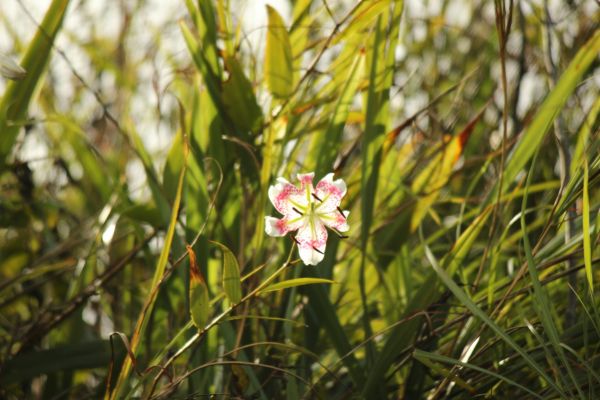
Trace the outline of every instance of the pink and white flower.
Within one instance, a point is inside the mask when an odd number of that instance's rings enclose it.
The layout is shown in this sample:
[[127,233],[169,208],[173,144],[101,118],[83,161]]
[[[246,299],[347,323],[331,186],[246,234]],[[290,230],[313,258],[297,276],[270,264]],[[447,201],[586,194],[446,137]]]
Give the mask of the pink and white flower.
[[300,258],[307,265],[316,265],[323,260],[328,235],[326,226],[339,234],[350,230],[346,220],[350,211],[342,211],[339,206],[342,199],[346,193],[346,183],[341,179],[333,181],[333,173],[328,174],[313,188],[314,173],[296,175],[300,183],[300,187],[295,186],[283,178],[278,178],[277,183],[269,188],[268,195],[276,210],[284,215],[280,219],[269,216],[265,218],[265,230],[268,235],[276,237],[284,236],[289,232],[297,231],[294,238],[298,245]]

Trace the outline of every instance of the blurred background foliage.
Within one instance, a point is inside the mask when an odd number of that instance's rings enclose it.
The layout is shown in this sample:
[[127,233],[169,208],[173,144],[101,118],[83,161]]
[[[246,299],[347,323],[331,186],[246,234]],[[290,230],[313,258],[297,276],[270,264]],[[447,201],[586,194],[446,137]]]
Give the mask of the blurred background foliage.
[[[340,0],[241,1],[237,0],[114,0],[109,2],[3,0],[0,6],[0,396],[4,398],[82,399],[87,398],[300,398],[598,398],[600,394],[600,319],[598,299],[600,168],[598,129],[599,96],[600,8],[594,0],[450,0],[446,1]],[[303,266],[291,239],[265,237],[263,216],[274,214],[266,193],[276,177],[315,170],[317,179],[332,171],[349,185],[341,208],[351,210],[349,238],[330,236],[324,261],[316,267]]]

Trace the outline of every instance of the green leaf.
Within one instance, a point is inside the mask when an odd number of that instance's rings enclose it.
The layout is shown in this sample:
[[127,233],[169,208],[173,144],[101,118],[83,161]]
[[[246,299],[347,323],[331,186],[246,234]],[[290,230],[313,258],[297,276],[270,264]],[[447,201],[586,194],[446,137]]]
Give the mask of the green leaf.
[[232,120],[238,127],[241,131],[258,131],[262,124],[262,112],[255,97],[252,85],[246,76],[239,62],[234,57],[225,57],[225,67],[229,74],[229,78],[223,83],[223,89],[222,97],[225,108],[229,115],[233,116]]
[[189,299],[191,320],[198,330],[203,330],[208,321],[210,314],[210,304],[208,288],[200,270],[199,270],[195,253],[190,246],[186,246],[188,252],[190,263],[190,280]]
[[[60,346],[46,350],[34,351],[20,355],[9,361],[4,366],[4,371],[0,379],[0,383],[5,387],[18,382],[28,380],[40,375],[59,371],[89,369],[106,367],[110,363],[111,355],[109,340],[98,340],[93,341]],[[116,357],[121,358],[124,352],[122,353]]]
[[268,86],[273,96],[277,98],[285,98],[292,94],[294,89],[293,74],[293,66],[292,51],[289,36],[283,20],[274,8],[267,4],[268,24],[268,28],[266,40],[265,59],[264,72]]
[[212,243],[220,248],[223,254],[222,284],[226,295],[232,305],[240,302],[241,298],[241,287],[240,270],[237,258],[235,256],[226,246],[217,242],[211,241]]
[[583,244],[584,250],[584,260],[586,275],[589,287],[589,291],[593,294],[593,276],[591,248],[590,221],[589,187],[589,169],[587,160],[584,160],[583,188],[582,215]]
[[174,136],[172,144],[167,157],[163,172],[163,180],[162,185],[165,197],[171,202],[173,201],[176,193],[179,173],[183,167],[182,146],[183,136],[180,131]]
[[591,133],[596,121],[600,112],[600,96],[598,96],[588,113],[579,130],[577,137],[577,142],[573,154],[570,167],[571,175],[575,175],[580,166],[584,152],[588,147]]
[[289,288],[306,285],[315,284],[328,284],[337,283],[334,281],[329,279],[317,278],[296,278],[279,282],[271,285],[260,291],[259,293],[263,293],[277,291]]
[[42,22],[30,44],[21,62],[21,67],[27,71],[27,75],[23,80],[9,82],[0,103],[0,164],[4,163],[6,158],[9,154],[20,129],[20,125],[12,123],[26,118],[29,105],[35,90],[41,80],[51,52],[54,40],[61,26],[69,0],[54,0],[48,8]]

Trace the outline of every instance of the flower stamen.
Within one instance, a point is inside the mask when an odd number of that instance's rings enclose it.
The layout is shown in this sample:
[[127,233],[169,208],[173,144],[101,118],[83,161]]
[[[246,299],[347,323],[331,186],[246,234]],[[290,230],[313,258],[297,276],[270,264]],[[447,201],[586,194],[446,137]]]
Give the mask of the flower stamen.
[[299,215],[303,216],[305,215],[296,208],[297,207],[292,207],[293,210],[299,214]]

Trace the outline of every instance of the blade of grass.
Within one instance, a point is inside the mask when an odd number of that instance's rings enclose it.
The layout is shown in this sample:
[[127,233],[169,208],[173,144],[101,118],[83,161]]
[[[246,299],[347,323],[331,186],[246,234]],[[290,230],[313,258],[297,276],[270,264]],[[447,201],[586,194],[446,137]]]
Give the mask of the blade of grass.
[[[394,50],[398,41],[400,21],[402,16],[404,5],[403,1],[393,2],[393,9],[388,8],[379,16],[373,26],[374,32],[369,44],[368,62],[369,82],[366,97],[366,110],[365,125],[362,143],[361,186],[361,234],[360,241],[361,257],[359,281],[360,294],[362,306],[362,322],[365,338],[371,337],[373,333],[369,316],[365,277],[367,264],[366,256],[373,218],[373,211],[386,132],[389,130],[389,93],[393,80],[395,60]],[[382,375],[377,376],[369,374],[370,378],[374,378],[366,389],[371,397],[381,397],[385,392],[385,386],[381,384]],[[366,346],[366,360],[368,369],[372,366],[377,356],[374,343],[370,340]]]
[[536,152],[533,158],[532,165],[528,174],[525,186],[525,191],[522,200],[522,205],[520,218],[521,228],[523,235],[523,245],[527,261],[527,265],[533,288],[534,296],[534,300],[539,309],[540,318],[546,334],[548,335],[550,342],[561,360],[563,365],[567,370],[569,376],[576,388],[580,398],[585,398],[581,389],[578,383],[560,345],[560,340],[557,327],[552,317],[553,311],[553,306],[546,292],[541,285],[536,265],[533,256],[532,251],[527,232],[527,224],[525,218],[525,214],[528,196],[528,187],[529,187],[539,152]]
[[[374,386],[388,370],[400,353],[411,344],[425,320],[425,317],[411,319],[406,323],[395,328],[390,334],[377,360],[369,372],[363,393],[365,397],[371,396],[377,390]],[[454,275],[463,262],[485,224],[490,214],[491,208],[486,208],[469,226],[458,239],[453,247],[453,251],[444,258],[444,265],[448,265],[448,272],[450,276]],[[431,272],[425,279],[422,285],[409,302],[404,313],[404,318],[408,318],[415,314],[426,309],[439,298],[442,293],[435,273]],[[420,245],[425,248],[426,242]]]
[[[158,294],[159,285],[163,277],[174,237],[182,194],[183,185],[189,151],[186,141],[184,139],[183,153],[184,161],[179,175],[177,191],[171,214],[170,223],[164,241],[163,247],[157,262],[152,282],[143,309],[138,318],[131,340],[131,352],[136,355],[147,325],[149,320],[148,316],[151,314]],[[120,372],[114,388],[110,394],[110,399],[118,399],[130,374],[132,366],[132,362],[130,358],[126,358]]]
[[27,75],[22,80],[9,82],[0,103],[0,165],[5,162],[15,141],[21,126],[12,122],[22,120],[26,118],[28,107],[36,88],[41,80],[46,66],[48,62],[54,41],[59,31],[70,0],[54,0],[48,7],[43,20],[29,46],[20,64],[27,71]]
[[264,293],[276,291],[294,287],[306,285],[323,283],[328,284],[337,283],[334,281],[329,279],[315,278],[296,278],[282,281],[271,285],[263,289],[258,293]]
[[564,398],[566,395],[554,382],[537,362],[520,346],[501,328],[482,311],[439,265],[429,247],[425,245],[424,247],[426,256],[428,260],[439,277],[446,286],[469,311],[484,322],[493,332],[517,352],[526,362],[532,369],[536,371],[557,394]]
[[589,287],[589,291],[592,296],[594,292],[593,279],[593,275],[591,249],[590,215],[589,194],[589,168],[586,158],[583,162],[584,170],[583,179],[582,220],[584,260],[586,275]]
[[420,359],[430,359],[435,361],[448,363],[477,371],[501,380],[526,392],[532,396],[539,399],[545,399],[543,397],[517,382],[500,374],[494,372],[469,363],[462,362],[458,360],[444,356],[416,349],[414,353],[415,358]]

